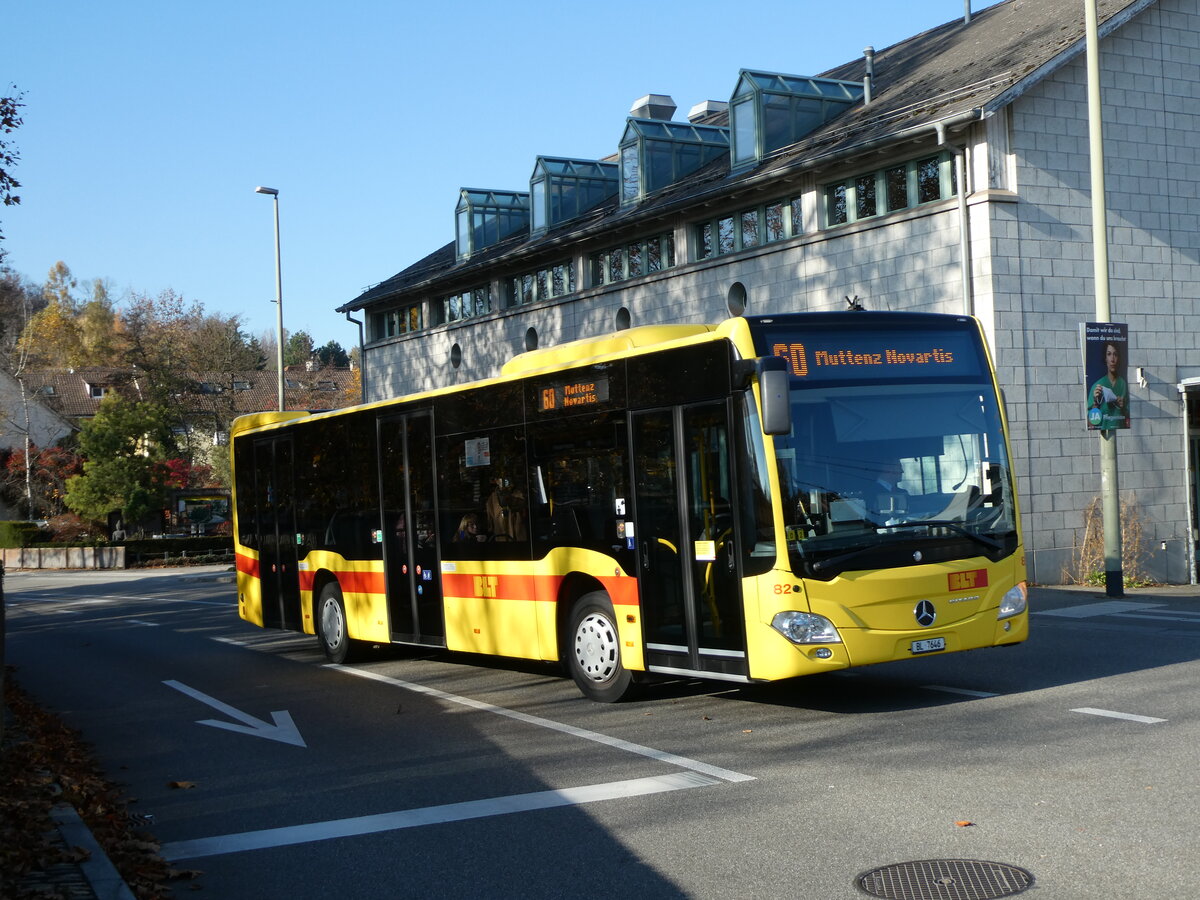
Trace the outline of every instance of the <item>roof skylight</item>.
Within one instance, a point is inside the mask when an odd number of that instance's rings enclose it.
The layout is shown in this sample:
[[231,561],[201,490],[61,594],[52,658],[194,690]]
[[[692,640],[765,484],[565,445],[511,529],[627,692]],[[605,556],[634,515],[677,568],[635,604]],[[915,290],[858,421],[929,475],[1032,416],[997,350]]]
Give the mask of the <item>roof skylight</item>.
[[730,119],[733,136],[732,163],[734,167],[758,161],[776,150],[794,143],[863,98],[862,83],[746,70],[742,70],[730,102]]

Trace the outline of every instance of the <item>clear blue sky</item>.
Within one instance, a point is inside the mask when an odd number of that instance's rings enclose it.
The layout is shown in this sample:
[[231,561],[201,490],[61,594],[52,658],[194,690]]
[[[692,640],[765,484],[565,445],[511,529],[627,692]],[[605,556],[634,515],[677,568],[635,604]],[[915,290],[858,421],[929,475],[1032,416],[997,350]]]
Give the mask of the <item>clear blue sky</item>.
[[537,154],[595,159],[614,152],[632,102],[648,92],[672,95],[679,119],[705,99],[728,100],[741,67],[809,76],[963,15],[963,0],[862,0],[841,3],[771,0],[742,5],[708,0],[610,0],[604,3],[454,2],[184,2],[17,0],[0,13],[6,40],[0,63],[0,93],[15,83],[25,94],[24,125],[9,137],[19,151],[20,206],[0,208],[9,267],[40,283],[56,260],[64,261],[80,281],[107,278],[117,299],[131,290],[153,294],[169,288],[215,312],[241,314],[247,334],[275,332],[272,200],[253,191],[258,184],[280,189],[285,327],[352,347],[359,333],[334,309],[453,239],[453,211],[460,187],[526,190]]

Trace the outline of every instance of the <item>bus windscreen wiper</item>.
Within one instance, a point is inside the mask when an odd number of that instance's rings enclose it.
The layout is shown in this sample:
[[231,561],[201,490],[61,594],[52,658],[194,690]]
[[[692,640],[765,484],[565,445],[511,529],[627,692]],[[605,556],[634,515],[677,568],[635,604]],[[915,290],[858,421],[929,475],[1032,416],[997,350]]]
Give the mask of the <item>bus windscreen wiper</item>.
[[[949,520],[940,520],[932,519],[877,526],[877,532],[886,529],[915,528],[928,526],[948,528],[992,550],[1000,549],[1004,545],[989,537],[971,532],[959,523]],[[857,547],[844,553],[812,563],[812,571],[819,572],[836,568],[863,554],[878,549],[878,545],[867,545]]]
[[959,523],[951,520],[927,519],[929,520],[916,520],[889,524],[879,527],[889,529],[931,527],[946,527],[993,550],[1000,549],[1003,545],[995,539],[970,531]]

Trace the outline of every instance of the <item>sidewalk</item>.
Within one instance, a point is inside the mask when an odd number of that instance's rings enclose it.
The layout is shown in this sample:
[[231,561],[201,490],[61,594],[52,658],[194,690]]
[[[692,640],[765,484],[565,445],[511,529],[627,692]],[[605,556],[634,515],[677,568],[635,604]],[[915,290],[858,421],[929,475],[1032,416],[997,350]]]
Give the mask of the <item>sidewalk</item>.
[[[0,756],[0,819],[4,820],[0,850],[0,897],[62,898],[66,900],[128,900],[169,897],[169,866],[157,856],[155,845],[136,830],[136,823],[129,817],[118,788],[106,781],[78,736],[55,717],[41,710],[15,683],[11,672],[5,674],[4,733]],[[117,850],[139,892],[134,894],[113,863],[98,837]],[[77,806],[87,814],[90,824],[81,817]]]
[[1031,611],[1036,613],[1039,609],[1117,599],[1141,603],[1200,603],[1200,585],[1178,585],[1154,585],[1145,587],[1125,588],[1123,596],[1119,598],[1108,597],[1103,586],[1081,585],[1037,585],[1030,588]]

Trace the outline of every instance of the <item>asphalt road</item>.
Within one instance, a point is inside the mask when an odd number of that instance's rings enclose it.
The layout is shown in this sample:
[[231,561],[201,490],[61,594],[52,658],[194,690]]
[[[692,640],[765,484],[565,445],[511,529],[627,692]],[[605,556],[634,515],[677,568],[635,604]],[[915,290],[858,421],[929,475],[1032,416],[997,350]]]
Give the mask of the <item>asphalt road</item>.
[[1022,867],[1037,879],[1028,896],[1083,898],[1200,896],[1200,699],[1200,591],[1136,591],[1117,603],[1091,591],[1034,589],[1032,639],[1016,648],[934,657],[786,683],[746,687],[680,681],[653,686],[635,703],[591,704],[552,666],[389,648],[356,667],[327,667],[310,637],[257,629],[236,619],[233,585],[214,573],[176,572],[8,573],[8,658],[24,688],[82,732],[113,779],[125,783],[177,867],[200,870],[203,895],[224,898],[522,897],[861,898],[856,876],[885,865],[929,859],[976,859]]

